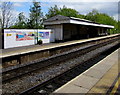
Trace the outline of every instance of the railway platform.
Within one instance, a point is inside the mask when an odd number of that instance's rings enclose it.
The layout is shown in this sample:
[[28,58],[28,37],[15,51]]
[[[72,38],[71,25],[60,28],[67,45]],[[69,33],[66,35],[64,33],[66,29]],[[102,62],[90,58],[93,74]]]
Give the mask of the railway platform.
[[77,40],[64,42],[58,43],[51,43],[39,45],[34,45],[19,47],[5,49],[1,49],[0,51],[3,51],[1,52],[0,53],[0,58],[2,58],[12,56],[23,54],[34,52],[45,50],[54,48],[61,47],[69,45],[73,45],[74,44],[87,42],[101,39],[114,36],[118,35],[120,34],[115,34],[111,35],[100,37],[85,39]]
[[92,67],[75,78],[64,85],[53,92],[53,94],[66,93],[67,93],[67,95],[73,94],[74,93],[78,93],[83,95],[84,94],[96,94],[100,93],[98,94],[113,95],[119,95],[120,93],[120,67],[119,69],[120,65],[120,47],[119,49],[115,51],[111,54],[109,55],[105,58]]

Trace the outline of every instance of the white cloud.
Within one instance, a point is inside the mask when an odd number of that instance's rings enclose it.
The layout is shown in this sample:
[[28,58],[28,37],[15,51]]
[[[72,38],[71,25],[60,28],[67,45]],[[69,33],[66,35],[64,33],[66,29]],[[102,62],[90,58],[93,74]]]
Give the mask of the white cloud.
[[[45,2],[71,2],[69,3],[76,2],[119,2],[119,0],[36,0],[34,1]],[[4,1],[9,2],[7,1],[16,2],[33,2],[33,0],[1,0],[2,2],[6,2]]]
[[69,3],[76,2],[119,2],[119,0],[37,0],[35,1],[48,2],[71,2]]
[[118,21],[118,14],[116,14],[112,17],[114,17],[114,19]]
[[20,12],[15,10],[12,11],[12,12],[15,17],[17,17]]
[[3,2],[32,2],[32,0],[0,0]]
[[16,17],[18,17],[18,14],[22,12],[23,12],[24,16],[28,18],[29,16],[29,14],[25,12],[21,11],[19,11],[13,10],[13,15]]
[[12,4],[16,7],[20,7],[24,5],[21,5],[23,4],[17,3]]
[[96,9],[100,12],[102,13],[106,13],[111,16],[115,17],[115,14],[119,13],[118,12],[118,3],[116,2],[72,2],[74,3],[66,2],[62,2],[58,3],[56,2],[52,2],[47,5],[49,6],[54,6],[55,4],[59,6],[57,7],[63,7],[63,5],[64,5],[69,8],[72,8],[76,10],[81,14],[84,14],[85,15],[94,9]]
[[[94,9],[97,9],[99,12],[106,13],[111,16],[112,16],[116,19],[118,19],[116,15],[118,12],[118,4],[119,0],[37,0],[35,1],[40,1],[43,8],[45,8],[47,9],[45,10],[49,10],[46,8],[49,8],[52,6],[56,5],[55,4],[59,6],[57,7],[63,7],[63,5],[64,5],[69,8],[75,9],[81,14],[87,15],[86,14]],[[34,0],[1,0],[4,1],[10,1],[15,2],[14,6],[18,7],[23,6],[18,2],[31,2]],[[28,14],[26,11],[25,15],[28,17],[29,12]],[[45,11],[46,13],[48,12],[46,11]]]
[[78,2],[119,2],[119,0],[37,0],[35,1],[48,2],[71,2],[69,3]]
[[[68,8],[70,8],[74,9],[76,8],[72,5],[66,4],[65,6]],[[64,5],[65,4],[61,4],[57,6],[60,8],[62,8]]]

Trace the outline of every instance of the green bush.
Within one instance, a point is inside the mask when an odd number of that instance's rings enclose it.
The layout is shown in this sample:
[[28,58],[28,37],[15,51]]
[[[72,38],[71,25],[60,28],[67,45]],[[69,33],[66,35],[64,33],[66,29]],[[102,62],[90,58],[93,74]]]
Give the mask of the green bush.
[[43,42],[42,40],[39,40],[37,44],[41,45]]

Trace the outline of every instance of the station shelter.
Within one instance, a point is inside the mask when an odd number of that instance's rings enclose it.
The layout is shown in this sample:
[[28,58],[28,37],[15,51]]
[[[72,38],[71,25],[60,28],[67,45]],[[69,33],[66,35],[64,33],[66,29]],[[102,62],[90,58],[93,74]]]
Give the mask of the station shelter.
[[50,18],[44,21],[44,23],[43,23],[45,28],[47,29],[51,29],[55,31],[54,32],[55,41],[63,41],[70,40],[81,39],[88,38],[97,37],[103,35],[107,35],[109,30],[113,28],[114,28],[114,26],[101,24],[93,22],[93,21],[83,19],[72,17],[68,17],[60,15],[56,15],[56,16]]

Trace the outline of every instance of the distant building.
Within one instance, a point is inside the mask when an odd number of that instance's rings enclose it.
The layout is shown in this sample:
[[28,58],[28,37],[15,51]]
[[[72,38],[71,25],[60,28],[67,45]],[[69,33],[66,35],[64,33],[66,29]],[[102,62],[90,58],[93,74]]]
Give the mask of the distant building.
[[54,31],[55,41],[63,41],[68,40],[79,39],[83,38],[96,37],[102,35],[106,35],[108,34],[108,30],[114,28],[114,26],[101,24],[93,22],[88,20],[77,18],[72,17],[68,17],[60,15],[56,15],[56,16],[50,18],[44,21],[44,23],[43,23],[46,29],[53,29]]

